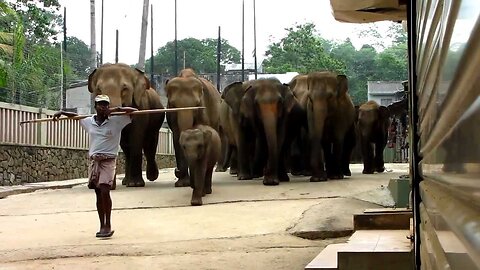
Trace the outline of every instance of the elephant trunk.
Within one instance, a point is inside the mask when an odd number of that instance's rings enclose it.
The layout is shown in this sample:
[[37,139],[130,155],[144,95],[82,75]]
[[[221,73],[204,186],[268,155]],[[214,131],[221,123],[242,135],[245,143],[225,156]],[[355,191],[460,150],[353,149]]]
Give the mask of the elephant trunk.
[[325,121],[327,117],[328,112],[327,105],[326,101],[314,101],[312,105],[313,105],[312,112],[313,110],[312,117],[313,118],[310,122],[313,126],[309,128],[312,132],[312,137],[316,140],[321,141],[321,140],[323,136]]
[[177,116],[177,120],[178,126],[180,132],[188,129],[192,128],[194,124],[194,111],[192,110],[188,110],[186,111],[182,111],[176,112]]
[[277,178],[278,156],[278,147],[277,128],[278,108],[277,103],[269,103],[260,105],[260,110],[266,138],[268,149],[268,158],[267,167],[265,172],[265,176],[273,176],[273,178]]

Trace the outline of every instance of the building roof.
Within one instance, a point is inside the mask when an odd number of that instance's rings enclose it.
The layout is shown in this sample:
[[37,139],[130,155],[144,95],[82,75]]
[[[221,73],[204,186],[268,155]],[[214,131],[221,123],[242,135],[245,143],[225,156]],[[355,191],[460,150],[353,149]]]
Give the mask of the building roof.
[[403,86],[402,81],[369,81],[367,82],[368,88],[368,94],[372,95],[385,94],[393,94],[404,91],[404,87]]

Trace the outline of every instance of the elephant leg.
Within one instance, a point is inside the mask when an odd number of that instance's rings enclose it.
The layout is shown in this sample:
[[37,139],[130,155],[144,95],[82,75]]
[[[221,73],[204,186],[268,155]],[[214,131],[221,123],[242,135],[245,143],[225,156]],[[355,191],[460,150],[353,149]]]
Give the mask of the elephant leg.
[[205,179],[204,193],[207,194],[211,194],[212,192],[212,181],[213,167],[211,168],[207,168],[206,172]]
[[[202,199],[204,195],[205,189],[204,191],[205,186],[206,164],[196,164],[194,168],[191,167],[191,175],[193,191],[192,192],[191,205],[194,206],[199,206],[203,204]],[[213,167],[212,170],[213,172]]]
[[383,152],[385,147],[385,144],[382,142],[378,142],[376,143],[375,144],[375,149],[374,166],[374,170],[377,172],[381,173],[385,171],[384,162]]
[[258,178],[264,176],[265,172],[264,172],[267,161],[267,157],[268,149],[266,146],[267,144],[263,134],[256,137],[256,138],[254,146],[254,149],[253,154],[254,152],[253,164],[252,168],[253,178]]
[[312,175],[310,179],[310,182],[315,182],[326,181],[327,177],[324,166],[324,161],[322,145],[320,139],[312,139],[311,145],[311,149],[310,162],[312,170]]
[[251,167],[251,151],[255,149],[252,146],[252,138],[244,133],[248,133],[248,129],[247,131],[244,127],[243,130],[238,134],[239,138],[238,141],[239,143],[237,148],[238,164],[238,180],[248,180],[253,179]]
[[344,144],[342,156],[342,171],[343,175],[347,176],[351,176],[351,172],[349,167],[353,150],[355,146],[355,138],[356,140],[354,126],[352,126],[349,130],[344,140]]
[[130,176],[130,163],[131,165],[130,157],[129,144],[129,140],[127,132],[122,131],[120,145],[124,154],[125,160],[125,175],[123,179],[122,180],[122,185],[127,185],[130,181],[131,177]]
[[217,163],[217,165],[215,171],[218,172],[225,172],[227,169],[229,164],[228,159],[228,152],[230,147],[229,146],[228,140],[225,133],[221,127],[219,133],[221,140],[221,154]]
[[328,141],[329,142],[325,142],[322,144],[325,162],[325,168],[327,176],[327,178],[334,179],[332,176],[334,175],[334,170],[333,166],[334,162],[334,157],[332,147],[332,143]]
[[156,161],[156,152],[158,143],[159,131],[157,130],[151,130],[147,132],[147,133],[144,140],[144,144],[143,148],[144,154],[146,158],[146,164],[147,162],[146,171],[147,179],[151,181],[155,181],[158,177],[159,173],[158,167]]
[[180,133],[178,130],[174,130],[176,131],[173,131],[173,139],[177,168],[175,168],[175,175],[178,179],[175,183],[175,187],[184,187],[191,186],[190,181],[191,183],[190,177],[188,172],[189,170],[188,164],[185,157],[183,150],[180,145],[179,142]]
[[231,147],[230,164],[230,173],[231,175],[235,175],[238,174],[238,151],[236,146],[232,145]]
[[372,174],[374,173],[373,162],[374,157],[373,156],[373,150],[370,141],[363,137],[361,139],[362,156],[364,167],[363,171],[361,172],[364,174]]
[[292,175],[302,175],[302,173],[304,169],[303,157],[302,153],[302,149],[303,149],[301,140],[298,136],[293,142],[291,146],[289,158],[290,164],[290,171]]
[[220,167],[224,168],[226,170],[220,170],[218,165],[215,171],[219,171],[223,172],[227,170],[227,168],[231,166],[231,159],[233,148],[233,146],[229,144],[228,143],[222,151],[226,151],[225,152],[223,155],[222,165]]
[[[341,179],[345,178],[342,172],[342,166],[343,144],[343,138],[336,138],[333,143],[332,146],[332,156],[330,160],[330,165],[331,174],[329,177],[332,179]],[[328,170],[327,173],[328,175]]]
[[127,183],[126,187],[141,187],[146,186],[142,176],[142,158],[143,138],[139,138],[131,134],[130,139],[130,151],[129,155],[130,159],[130,182]]

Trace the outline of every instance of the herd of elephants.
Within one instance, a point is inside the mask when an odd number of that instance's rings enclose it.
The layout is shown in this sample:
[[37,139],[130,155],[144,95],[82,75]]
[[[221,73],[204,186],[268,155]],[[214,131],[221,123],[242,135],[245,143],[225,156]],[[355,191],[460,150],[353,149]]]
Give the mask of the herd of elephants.
[[[145,186],[142,174],[142,155],[146,160],[146,176],[149,181],[156,180],[159,172],[155,159],[159,132],[165,117],[172,132],[176,162],[175,175],[178,179],[175,183],[176,187],[191,186],[193,190],[191,205],[201,205],[203,196],[212,192],[212,170],[225,171],[230,167],[230,174],[237,175],[239,181],[263,177],[263,185],[277,185],[283,181],[289,181],[289,174],[310,176],[311,183],[331,179],[340,179],[351,174],[349,167],[352,151],[356,144],[360,144],[365,175],[384,171],[383,151],[386,145],[389,122],[388,109],[372,101],[355,107],[348,93],[348,78],[326,70],[295,76],[287,85],[274,78],[231,83],[220,93],[211,82],[196,75],[192,69],[185,69],[164,84],[168,101],[167,108],[206,107],[202,109],[173,112],[137,115],[132,118],[132,123],[122,130],[120,145],[125,155],[125,177],[121,183],[129,187]],[[88,90],[95,95],[104,94],[110,96],[111,106],[130,106],[143,110],[164,108],[158,95],[143,72],[126,64],[104,64],[89,75]]]

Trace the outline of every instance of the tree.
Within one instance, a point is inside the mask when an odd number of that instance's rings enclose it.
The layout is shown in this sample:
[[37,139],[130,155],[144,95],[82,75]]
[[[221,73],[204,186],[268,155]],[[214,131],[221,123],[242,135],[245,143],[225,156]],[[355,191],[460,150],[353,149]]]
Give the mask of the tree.
[[325,51],[324,46],[327,42],[318,36],[313,23],[307,23],[302,25],[295,25],[294,27],[286,28],[287,35],[278,42],[271,44],[265,54],[266,58],[263,63],[263,67],[266,72],[275,73],[283,73],[291,71],[296,71],[300,73],[306,73],[312,71],[324,70],[341,71],[345,71],[345,65],[341,62],[331,56],[329,52]]
[[[193,68],[198,73],[216,73],[216,49],[217,43],[216,39],[206,39],[200,40],[193,38],[186,38],[188,39],[179,40],[177,44],[180,55],[183,57],[185,51],[185,59],[179,59],[184,60],[186,68]],[[158,49],[154,57],[154,72],[162,74],[175,75],[174,43],[171,41],[164,46]],[[221,39],[221,64],[232,63],[238,63],[240,60],[240,52],[229,44],[227,40]],[[146,62],[146,72],[150,72],[150,58]]]
[[[42,1],[36,0],[20,0],[10,3],[10,6],[18,15],[21,19],[23,23],[25,31],[24,35],[28,43],[33,44],[47,44],[56,40],[56,36],[62,24],[61,17],[57,13],[60,7],[58,0],[46,0]],[[3,22],[6,22],[0,19],[0,27],[8,28],[8,25]],[[5,18],[6,21],[12,21],[8,18]]]
[[74,78],[81,79],[86,79],[92,70],[90,64],[91,51],[86,43],[85,43],[76,37],[67,37],[67,45],[68,51],[67,58],[69,59],[73,74]]

